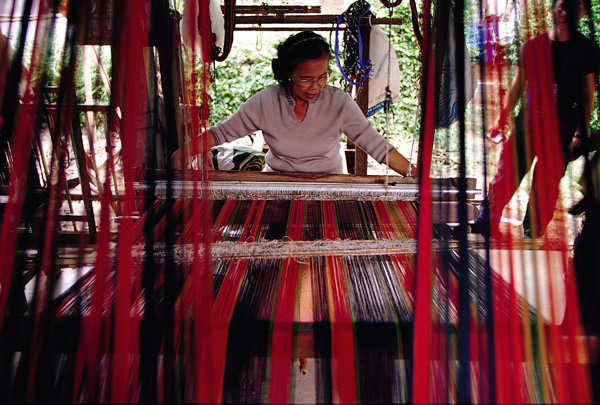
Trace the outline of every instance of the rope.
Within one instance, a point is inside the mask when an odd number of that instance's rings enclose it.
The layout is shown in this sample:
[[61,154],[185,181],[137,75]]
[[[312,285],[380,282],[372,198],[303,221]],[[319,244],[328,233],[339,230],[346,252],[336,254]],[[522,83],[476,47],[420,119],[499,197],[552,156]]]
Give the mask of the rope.
[[[383,109],[385,114],[385,123],[386,129],[385,138],[387,143],[390,132],[390,120],[391,106],[393,102],[391,88],[390,90],[391,78],[391,60],[390,56],[392,51],[393,51],[391,39],[392,29],[392,24],[391,20],[394,12],[394,7],[400,4],[401,0],[399,0],[393,3],[387,1],[381,0],[382,4],[388,7],[389,14],[388,31],[388,47],[387,70],[387,77],[386,96]],[[404,177],[412,177],[412,155],[414,147],[415,132],[413,132],[410,154],[408,160],[409,164],[407,173]],[[389,175],[389,148],[387,148],[385,158],[385,189],[387,190]],[[417,125],[415,121],[415,130],[416,132]]]
[[[418,125],[419,112],[421,107],[421,99],[419,96],[417,103],[417,107],[415,117],[415,121],[412,139],[409,157],[408,159],[410,163],[411,162],[414,149],[415,140],[417,135]],[[411,166],[409,166],[409,171],[411,168]],[[408,177],[410,173],[407,173]]]
[[[390,75],[391,65],[391,54],[392,50],[391,37],[391,32],[392,28],[391,19],[393,15],[393,5],[387,6],[389,11],[388,36],[388,47],[387,70],[387,77],[386,96],[384,106],[386,131],[385,138],[387,144],[390,131],[389,127],[390,125],[390,115],[392,100],[392,96],[390,88],[391,79]],[[386,164],[385,171],[385,187],[387,191],[389,179],[389,148],[387,146],[385,160]],[[408,173],[411,169],[410,162],[409,160]],[[398,3],[402,0],[399,0],[395,3]]]

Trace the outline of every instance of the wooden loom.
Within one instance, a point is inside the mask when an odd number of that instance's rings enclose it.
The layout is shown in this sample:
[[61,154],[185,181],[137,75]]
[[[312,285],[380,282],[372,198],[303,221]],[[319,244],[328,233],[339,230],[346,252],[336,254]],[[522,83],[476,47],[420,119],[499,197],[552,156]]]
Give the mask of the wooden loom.
[[[2,225],[2,249],[12,266],[4,266],[0,283],[18,292],[25,283],[29,309],[23,314],[14,308],[17,296],[2,288],[2,366],[12,378],[1,381],[1,392],[14,401],[109,402],[264,402],[374,403],[525,402],[586,402],[589,398],[588,356],[579,335],[577,315],[558,304],[573,291],[555,289],[568,262],[563,249],[529,250],[542,270],[534,293],[519,268],[519,257],[500,245],[491,250],[485,240],[451,240],[444,225],[458,214],[443,211],[448,207],[469,208],[463,199],[476,187],[452,180],[423,178],[419,182],[392,177],[268,175],[248,177],[238,173],[177,173],[154,170],[140,171],[126,164],[136,149],[123,143],[124,189],[111,193],[110,178],[101,197],[98,239],[90,244],[83,233],[75,246],[61,243],[55,227],[47,226],[44,241],[21,248],[9,231],[14,210],[22,206],[16,180],[8,186]],[[49,183],[46,213],[59,220],[50,203],[63,200],[61,186]],[[124,97],[121,127],[123,137],[132,130],[126,113],[131,102]],[[134,20],[144,3],[132,2],[122,10]],[[14,144],[15,168],[19,157],[28,154]],[[162,63],[161,68],[167,95],[170,85]],[[172,108],[171,126],[177,127],[177,109]],[[569,391],[566,385],[574,381],[580,389]],[[117,214],[111,212],[115,200],[120,204]],[[116,229],[106,225],[114,214]],[[69,275],[76,281],[61,287]]]

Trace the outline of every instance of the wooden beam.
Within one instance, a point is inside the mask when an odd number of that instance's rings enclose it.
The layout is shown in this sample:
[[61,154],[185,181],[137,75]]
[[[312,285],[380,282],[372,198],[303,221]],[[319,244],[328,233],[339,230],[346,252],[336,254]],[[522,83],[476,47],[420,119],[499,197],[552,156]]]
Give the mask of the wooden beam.
[[[370,59],[370,41],[371,19],[367,17],[360,18],[359,27],[363,45],[363,52],[361,57],[364,61]],[[369,79],[368,77],[358,86],[357,93],[357,97],[356,101],[366,118],[368,110]],[[365,151],[359,147],[355,145],[354,166],[354,174],[361,175],[367,175],[367,155]]]
[[[235,11],[236,15],[243,14],[256,14],[265,15],[274,14],[278,15],[285,14],[321,14],[321,6],[319,5],[308,6],[294,5],[286,6],[288,5],[269,5],[265,3],[259,6],[236,6]],[[225,7],[221,6],[222,11],[225,12]]]
[[[339,15],[334,14],[323,14],[287,15],[283,15],[237,15],[235,30],[244,30],[248,27],[242,27],[245,25],[252,25],[253,30],[269,29],[266,27],[262,27],[262,25],[291,25],[287,28],[292,32],[300,29],[297,25],[324,25],[321,30],[331,30]],[[371,17],[371,24],[380,25],[399,25],[403,24],[403,19],[399,18],[388,18],[390,17],[379,18]],[[345,27],[345,24],[341,26]],[[261,25],[258,27],[255,25]]]

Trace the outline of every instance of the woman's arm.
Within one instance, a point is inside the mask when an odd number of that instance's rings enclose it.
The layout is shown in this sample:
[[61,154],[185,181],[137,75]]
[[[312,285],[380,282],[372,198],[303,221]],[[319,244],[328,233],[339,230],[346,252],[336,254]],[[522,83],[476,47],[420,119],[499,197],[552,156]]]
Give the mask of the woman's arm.
[[510,116],[522,95],[524,88],[524,73],[522,68],[518,66],[507,92],[502,101],[502,105],[500,113],[496,120],[488,129],[488,138],[495,138],[498,134],[504,132]]
[[[584,82],[584,99],[585,107],[584,105],[585,120],[585,124],[589,126],[591,118],[595,105],[595,92],[597,80],[597,75],[594,73],[590,73],[585,75]],[[588,131],[585,131],[587,135]]]
[[[584,86],[583,93],[583,104],[584,122],[579,122],[578,125],[577,132],[570,145],[571,155],[571,159],[576,159],[583,153],[588,153],[590,145],[588,141],[589,135],[589,126],[591,118],[595,105],[595,92],[597,80],[597,75],[594,73],[585,74],[583,85]],[[580,128],[579,125],[585,125],[585,128]]]
[[211,130],[207,130],[202,134],[196,137],[195,137],[172,154],[171,159],[172,167],[175,169],[187,168],[194,157],[198,156],[203,150],[204,137],[207,143],[206,152],[216,145]]
[[394,149],[389,153],[388,160],[388,166],[393,170],[404,176],[417,177],[417,168],[413,165],[400,153]]

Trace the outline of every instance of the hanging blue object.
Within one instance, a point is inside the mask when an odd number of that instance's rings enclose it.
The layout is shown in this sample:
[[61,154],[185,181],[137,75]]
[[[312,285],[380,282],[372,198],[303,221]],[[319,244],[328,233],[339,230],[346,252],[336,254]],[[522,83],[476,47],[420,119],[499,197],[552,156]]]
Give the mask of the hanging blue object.
[[[362,60],[363,47],[362,38],[360,33],[359,24],[360,18],[369,13],[370,5],[367,1],[360,0],[351,4],[347,10],[338,16],[336,23],[334,52],[337,65],[343,78],[351,85],[358,85],[368,78],[371,70],[372,65],[370,59]],[[346,23],[346,29],[344,35],[344,64],[343,68],[340,60],[339,39],[339,28],[342,23]]]

